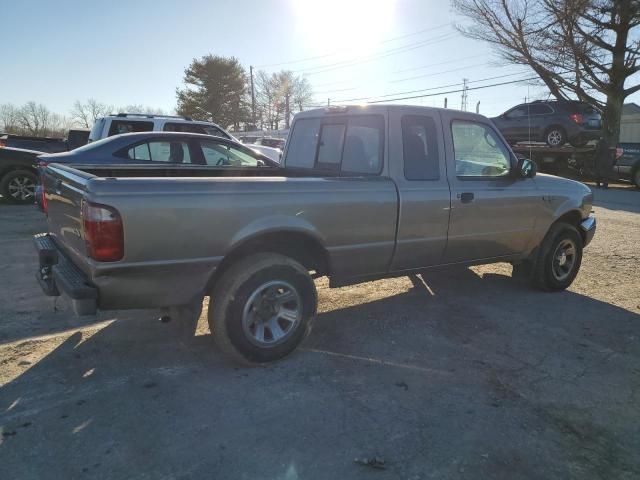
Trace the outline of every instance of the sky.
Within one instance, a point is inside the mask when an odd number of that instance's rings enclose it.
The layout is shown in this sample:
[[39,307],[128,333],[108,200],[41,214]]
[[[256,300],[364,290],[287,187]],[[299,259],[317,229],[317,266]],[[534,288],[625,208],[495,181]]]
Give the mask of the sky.
[[[32,100],[46,105],[56,113],[67,114],[76,100],[96,99],[101,102],[117,106],[139,104],[170,111],[175,108],[175,90],[182,85],[184,70],[194,58],[210,54],[237,57],[244,67],[270,72],[287,69],[307,78],[314,91],[313,105],[360,103],[437,93],[433,96],[400,100],[395,103],[444,107],[445,97],[450,108],[461,108],[461,92],[438,94],[461,89],[464,78],[468,79],[470,88],[530,77],[532,72],[525,68],[504,64],[486,43],[468,39],[457,32],[455,25],[466,23],[452,9],[448,0],[184,0],[118,0],[103,2],[64,0],[0,0],[2,60],[0,71],[0,104],[9,102],[18,105]],[[467,109],[494,116],[527,99],[545,99],[549,93],[543,88],[527,82],[468,91]],[[640,93],[626,99],[640,104]]]

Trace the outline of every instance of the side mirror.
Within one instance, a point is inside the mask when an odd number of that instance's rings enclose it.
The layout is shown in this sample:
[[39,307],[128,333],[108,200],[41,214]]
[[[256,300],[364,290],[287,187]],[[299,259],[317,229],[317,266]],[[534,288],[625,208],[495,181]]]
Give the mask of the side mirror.
[[536,163],[529,159],[522,157],[518,157],[518,162],[516,171],[518,176],[521,178],[532,178],[536,175],[537,167]]

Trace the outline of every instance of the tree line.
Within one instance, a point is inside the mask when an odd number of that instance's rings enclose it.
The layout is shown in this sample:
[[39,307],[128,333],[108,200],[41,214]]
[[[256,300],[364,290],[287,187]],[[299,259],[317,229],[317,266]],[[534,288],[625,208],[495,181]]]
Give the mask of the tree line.
[[[252,82],[250,75],[236,58],[208,55],[193,60],[184,73],[183,86],[176,89],[177,113],[197,120],[212,121],[227,129],[238,131],[259,129],[272,130],[289,127],[293,114],[304,109],[312,99],[312,91],[307,79],[295,75],[290,71],[281,71],[276,73],[256,72]],[[91,98],[85,101],[76,100],[66,116],[51,111],[44,104],[31,101],[19,106],[9,103],[0,105],[0,133],[39,136],[64,137],[70,128],[91,128],[97,118],[117,112],[128,112],[150,114],[167,114],[162,109],[139,105],[129,105],[118,108]]]
[[17,106],[11,103],[0,104],[0,133],[33,136],[65,138],[70,128],[82,128],[91,129],[96,119],[117,112],[129,112],[159,114],[165,113],[162,109],[141,105],[128,105],[116,108],[112,105],[102,103],[94,99],[89,99],[85,102],[78,100],[74,102],[73,108],[65,116],[51,111],[45,104],[30,101],[21,106]]

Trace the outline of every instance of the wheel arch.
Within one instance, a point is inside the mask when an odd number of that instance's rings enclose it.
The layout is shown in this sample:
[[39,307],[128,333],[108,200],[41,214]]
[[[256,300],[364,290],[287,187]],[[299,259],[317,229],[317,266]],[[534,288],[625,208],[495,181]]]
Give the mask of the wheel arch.
[[268,229],[257,232],[236,242],[222,260],[208,282],[207,291],[211,290],[219,278],[233,265],[239,260],[251,254],[260,253],[277,253],[292,258],[309,270],[315,271],[317,275],[328,275],[331,271],[329,254],[322,241],[315,235],[307,230],[292,228]]

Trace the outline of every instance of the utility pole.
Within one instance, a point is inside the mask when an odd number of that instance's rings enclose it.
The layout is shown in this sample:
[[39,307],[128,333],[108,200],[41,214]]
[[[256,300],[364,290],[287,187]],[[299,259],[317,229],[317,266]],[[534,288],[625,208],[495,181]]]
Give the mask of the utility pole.
[[327,98],[327,106],[330,106],[330,98]]
[[478,101],[476,105],[476,111],[477,115],[479,113],[480,101]]
[[468,87],[468,80],[467,78],[463,78],[463,86],[461,98],[461,110],[463,111],[467,111],[467,107],[468,91],[467,93]]
[[446,96],[444,99],[444,108],[447,108],[448,100]]
[[250,66],[250,79],[251,89],[252,111],[252,129],[256,129],[255,107],[255,94],[254,83],[253,70],[253,66]]

